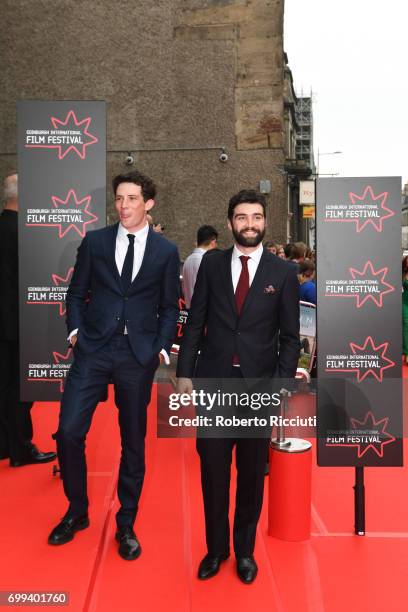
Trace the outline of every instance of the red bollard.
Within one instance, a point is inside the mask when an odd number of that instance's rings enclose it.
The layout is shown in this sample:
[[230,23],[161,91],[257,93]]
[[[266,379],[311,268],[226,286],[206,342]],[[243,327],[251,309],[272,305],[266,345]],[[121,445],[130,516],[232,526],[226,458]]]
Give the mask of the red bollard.
[[311,474],[312,460],[311,443],[305,440],[293,438],[287,438],[282,442],[272,442],[270,450],[269,494],[268,535],[287,541],[303,541],[310,538],[311,520]]

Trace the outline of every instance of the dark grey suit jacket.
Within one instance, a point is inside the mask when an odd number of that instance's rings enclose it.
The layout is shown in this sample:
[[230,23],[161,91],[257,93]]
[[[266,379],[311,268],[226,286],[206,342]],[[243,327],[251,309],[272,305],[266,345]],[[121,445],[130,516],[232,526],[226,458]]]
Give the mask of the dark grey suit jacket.
[[285,379],[293,378],[296,372],[300,348],[299,333],[299,283],[293,266],[264,249],[263,253],[240,315],[236,309],[231,273],[231,259],[233,249],[204,254],[198,274],[188,318],[178,358],[177,377],[217,378],[230,376],[234,353],[238,355],[242,372],[246,378],[266,378],[278,376]]

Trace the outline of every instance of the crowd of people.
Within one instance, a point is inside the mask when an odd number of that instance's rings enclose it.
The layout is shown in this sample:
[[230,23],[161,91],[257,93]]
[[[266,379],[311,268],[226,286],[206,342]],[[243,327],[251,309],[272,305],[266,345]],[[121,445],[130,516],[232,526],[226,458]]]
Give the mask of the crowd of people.
[[[317,299],[315,265],[315,251],[302,242],[287,243],[285,246],[276,242],[266,242],[264,246],[268,252],[293,264],[296,269],[300,287],[299,290],[299,299],[316,305]],[[183,293],[187,310],[190,307],[194,286],[199,267],[203,256],[206,252],[218,248],[218,233],[216,229],[209,225],[202,225],[197,231],[196,246],[192,253],[186,258],[182,270],[182,283]]]

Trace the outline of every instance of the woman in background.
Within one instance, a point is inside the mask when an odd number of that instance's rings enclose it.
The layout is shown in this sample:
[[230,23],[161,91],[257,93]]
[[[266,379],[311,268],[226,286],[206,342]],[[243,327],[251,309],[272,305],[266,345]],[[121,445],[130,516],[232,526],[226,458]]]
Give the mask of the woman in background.
[[316,285],[314,281],[315,277],[315,266],[313,262],[309,260],[304,261],[299,263],[298,277],[300,285],[300,292],[299,296],[300,300],[315,304],[315,306],[317,301],[316,292]]
[[281,258],[286,259],[284,248],[282,244],[280,244],[272,242],[267,242],[265,245],[266,249],[271,253]]
[[277,246],[276,244],[276,255],[281,258],[284,259],[286,259],[284,248],[282,244],[278,244]]

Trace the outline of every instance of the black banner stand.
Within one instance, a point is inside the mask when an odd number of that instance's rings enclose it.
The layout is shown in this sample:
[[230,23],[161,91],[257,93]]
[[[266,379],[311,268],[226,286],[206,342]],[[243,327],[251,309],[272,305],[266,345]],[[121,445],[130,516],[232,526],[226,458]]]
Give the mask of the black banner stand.
[[365,497],[364,474],[364,467],[355,467],[355,477],[354,494],[355,516],[355,534],[359,536],[365,535]]
[[317,267],[318,271],[317,296],[318,377],[320,391],[317,396],[318,440],[318,466],[352,466],[355,470],[354,497],[354,533],[359,536],[366,535],[364,467],[395,467],[403,465],[402,441],[401,326],[401,272],[400,238],[401,182],[400,177],[348,177],[342,178],[317,178],[316,194]]
[[19,264],[21,401],[59,401],[73,357],[72,350],[68,347],[65,321],[65,298],[72,275],[78,247],[86,232],[106,226],[106,105],[104,101],[23,100],[18,103],[19,231]]

